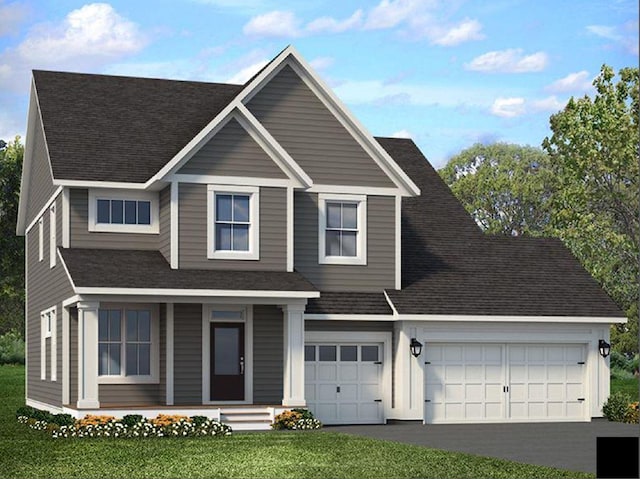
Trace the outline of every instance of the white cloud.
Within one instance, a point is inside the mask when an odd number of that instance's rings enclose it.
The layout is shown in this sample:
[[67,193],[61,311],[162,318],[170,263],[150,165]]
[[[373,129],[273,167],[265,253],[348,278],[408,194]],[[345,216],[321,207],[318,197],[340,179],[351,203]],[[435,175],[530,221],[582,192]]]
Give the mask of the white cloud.
[[334,62],[334,58],[330,57],[319,57],[314,59],[309,62],[312,67],[316,70],[323,70],[331,66]]
[[525,112],[525,98],[513,97],[511,98],[497,98],[492,105],[490,110],[493,115],[505,118],[512,118],[523,115]]
[[615,27],[608,26],[602,25],[591,25],[586,27],[588,32],[600,37],[612,40],[619,40],[620,36],[617,32]]
[[562,109],[567,103],[561,101],[554,95],[545,98],[531,101],[531,107],[532,111],[537,112],[556,112]]
[[15,2],[14,3],[4,4],[0,4],[0,37],[5,35],[12,34],[16,32],[20,23],[24,20],[27,14],[27,9],[25,5]]
[[261,37],[280,37],[282,38],[299,36],[299,21],[293,12],[289,11],[274,11],[253,17],[249,21],[243,28],[243,33],[247,35]]
[[629,54],[637,56],[639,52],[639,20],[631,20],[619,26],[601,25],[590,25],[586,27],[587,31],[594,35],[611,41],[615,45],[624,50]]
[[592,84],[592,80],[587,70],[582,70],[582,71],[571,73],[564,77],[557,80],[545,88],[548,91],[556,93],[571,92],[580,92],[591,89]]
[[369,12],[364,27],[366,30],[385,29],[393,28],[415,16],[415,15],[424,11],[425,7],[429,7],[431,2],[420,0],[382,0],[374,9]]
[[402,129],[391,134],[391,137],[396,138],[400,138],[409,139],[413,138],[413,134],[407,130],[406,129]]
[[224,81],[226,83],[239,84],[243,84],[257,73],[261,69],[268,63],[268,60],[261,60],[256,63],[243,68],[231,77]]
[[453,46],[470,41],[480,40],[486,37],[481,33],[482,25],[476,20],[466,19],[457,25],[450,28],[439,34],[434,35],[432,39],[432,43],[443,46]]
[[548,63],[548,58],[547,54],[541,51],[525,56],[522,49],[507,49],[507,50],[487,52],[475,58],[469,63],[465,64],[465,68],[469,70],[490,73],[513,73],[536,72],[544,70]]
[[356,28],[361,25],[363,13],[360,9],[354,12],[351,16],[341,21],[335,19],[327,16],[318,18],[312,21],[306,25],[305,30],[309,33],[313,34],[322,33],[339,33]]

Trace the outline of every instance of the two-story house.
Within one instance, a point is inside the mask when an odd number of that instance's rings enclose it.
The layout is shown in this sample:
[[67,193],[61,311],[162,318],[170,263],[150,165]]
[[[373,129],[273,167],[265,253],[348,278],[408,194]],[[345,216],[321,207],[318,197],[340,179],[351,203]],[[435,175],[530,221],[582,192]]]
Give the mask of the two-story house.
[[33,71],[17,232],[26,236],[26,270],[27,404],[72,415],[185,413],[213,416],[240,428],[266,428],[274,414],[292,407],[309,407],[324,423],[382,423],[390,419],[437,422],[586,421],[599,415],[609,390],[609,366],[604,354],[610,324],[625,321],[622,313],[558,240],[492,237],[484,235],[410,139],[373,138],[292,47],[288,47],[244,85],[236,85],[41,71]]

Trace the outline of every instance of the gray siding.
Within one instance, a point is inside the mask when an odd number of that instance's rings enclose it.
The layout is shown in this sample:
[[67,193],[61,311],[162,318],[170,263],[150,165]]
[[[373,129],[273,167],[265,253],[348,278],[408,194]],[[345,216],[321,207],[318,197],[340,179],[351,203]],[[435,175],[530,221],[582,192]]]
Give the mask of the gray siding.
[[260,231],[259,260],[235,260],[207,259],[207,186],[202,184],[194,184],[180,183],[179,188],[179,258],[180,268],[204,269],[259,270],[269,270],[282,271],[286,270],[286,189],[261,187],[259,195],[260,207]]
[[[51,172],[42,124],[38,117],[34,132],[31,169],[29,179],[26,222],[26,226],[32,221],[54,192],[56,188],[53,184],[53,180]],[[35,114],[39,116],[36,111]]]
[[394,187],[393,183],[350,134],[289,66],[285,66],[247,105],[249,109],[310,177],[318,184],[353,185],[361,186]]
[[231,119],[218,133],[195,154],[177,173],[184,174],[209,175],[268,178],[286,179],[287,177],[282,171],[235,119]]
[[169,186],[160,191],[159,204],[159,250],[169,263],[171,260],[170,256],[171,252],[170,250],[171,246],[170,242],[171,234],[171,216],[170,207],[171,187]]
[[332,331],[347,332],[351,331],[374,332],[393,332],[393,322],[387,321],[359,321],[333,320],[329,321],[319,320],[307,320],[305,323],[305,331]]
[[294,256],[295,269],[322,291],[380,292],[383,288],[395,288],[395,201],[393,197],[367,196],[367,265],[334,265],[318,264],[318,204],[317,193],[296,192],[294,214],[295,247]]
[[129,249],[156,250],[159,248],[159,234],[120,233],[90,232],[88,229],[88,190],[84,189],[70,189],[70,247],[75,248]]
[[[65,272],[58,259],[55,267],[51,269],[49,265],[49,253],[50,249],[49,238],[49,214],[47,210],[44,215],[44,228],[43,261],[38,261],[38,225],[31,229],[26,238],[27,248],[27,266],[28,270],[27,287],[27,307],[26,326],[27,348],[27,397],[34,400],[57,406],[61,406],[62,396],[62,301],[73,295],[73,290]],[[40,360],[41,356],[40,345],[41,331],[40,312],[53,306],[57,308],[56,325],[57,347],[57,381],[50,381],[50,350],[47,351],[46,372],[46,380],[40,380]],[[56,222],[58,226],[61,222],[61,195],[56,198]],[[61,234],[57,234],[58,246],[61,241]],[[48,350],[51,340],[46,340]]]
[[253,375],[254,397],[253,402],[257,404],[281,404],[283,394],[283,311],[275,306],[255,305],[253,311],[253,350],[254,354],[253,363]]
[[202,304],[174,304],[174,405],[202,405]]
[[100,406],[104,408],[111,407],[132,406],[144,406],[159,405],[158,384],[99,384],[99,398]]

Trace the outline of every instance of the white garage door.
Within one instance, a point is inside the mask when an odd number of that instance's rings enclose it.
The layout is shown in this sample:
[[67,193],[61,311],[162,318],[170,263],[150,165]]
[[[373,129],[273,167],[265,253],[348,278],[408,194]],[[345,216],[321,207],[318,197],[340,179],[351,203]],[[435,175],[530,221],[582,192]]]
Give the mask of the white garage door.
[[432,344],[425,346],[425,418],[428,423],[522,421],[539,420],[548,421],[585,420],[585,386],[584,345],[576,345],[460,344]]
[[307,344],[305,348],[305,394],[308,408],[325,424],[350,424],[383,423],[382,384],[382,344]]

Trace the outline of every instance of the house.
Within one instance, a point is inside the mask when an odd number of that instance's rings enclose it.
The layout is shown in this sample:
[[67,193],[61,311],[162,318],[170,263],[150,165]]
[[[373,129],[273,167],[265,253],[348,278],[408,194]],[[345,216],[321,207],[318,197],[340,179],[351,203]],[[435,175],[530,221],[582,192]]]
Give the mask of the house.
[[325,423],[383,423],[389,420],[417,420],[429,423],[539,421],[586,421],[599,416],[609,392],[609,365],[598,346],[609,340],[609,325],[626,321],[623,314],[561,243],[554,239],[492,237],[484,235],[410,139],[373,138],[293,47],[288,47],[244,85],[235,85],[40,71],[33,72],[17,233],[26,236],[26,272],[27,404],[80,417],[86,414],[202,414],[229,422],[236,428],[266,428],[274,414],[293,407],[308,407]]

